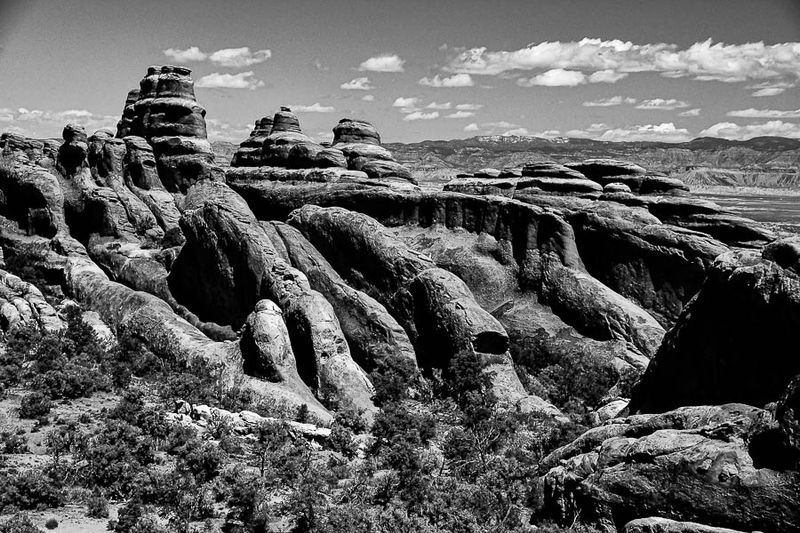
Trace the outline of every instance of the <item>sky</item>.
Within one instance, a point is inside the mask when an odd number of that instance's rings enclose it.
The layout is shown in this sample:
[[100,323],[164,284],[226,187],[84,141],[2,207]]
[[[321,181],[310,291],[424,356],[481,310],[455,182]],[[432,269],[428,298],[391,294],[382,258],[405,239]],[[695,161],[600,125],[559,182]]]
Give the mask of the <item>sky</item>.
[[330,140],[332,127],[344,117],[372,121],[387,143],[493,135],[522,135],[583,137],[610,141],[639,140],[679,142],[702,136],[744,139],[765,134],[800,138],[800,0],[483,0],[479,2],[443,0],[254,0],[250,1],[164,0],[0,0],[0,129],[35,137],[58,137],[67,122],[84,124],[89,132],[116,125],[128,90],[137,86],[149,65],[176,64],[192,68],[198,102],[206,108],[209,138],[239,142],[248,135],[254,121],[288,104],[299,116],[303,130],[317,140]]

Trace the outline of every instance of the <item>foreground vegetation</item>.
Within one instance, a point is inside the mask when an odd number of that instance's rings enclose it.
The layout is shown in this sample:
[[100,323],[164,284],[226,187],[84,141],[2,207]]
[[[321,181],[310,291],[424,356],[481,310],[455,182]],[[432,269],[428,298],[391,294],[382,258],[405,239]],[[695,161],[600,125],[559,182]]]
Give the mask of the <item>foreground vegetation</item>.
[[[101,342],[74,307],[66,312],[67,328],[61,335],[42,335],[24,327],[10,334],[0,361],[0,379],[5,390],[24,390],[19,407],[19,418],[35,419],[34,432],[44,432],[46,465],[28,468],[13,466],[6,459],[29,451],[24,431],[5,430],[0,436],[4,462],[0,471],[0,513],[11,517],[0,524],[0,531],[38,531],[24,512],[40,509],[54,510],[68,503],[82,505],[88,517],[107,518],[112,502],[120,509],[107,528],[118,533],[195,532],[251,533],[274,531],[297,532],[527,532],[537,493],[533,484],[541,457],[574,437],[583,427],[558,424],[547,418],[499,409],[481,359],[469,353],[456,357],[447,373],[422,379],[413,367],[399,363],[382,364],[372,375],[379,410],[368,433],[360,413],[340,411],[324,443],[310,442],[295,435],[284,423],[265,421],[244,435],[221,416],[204,426],[176,423],[169,415],[178,400],[236,410],[247,409],[266,415],[288,416],[280,406],[257,404],[237,390],[222,390],[211,372],[190,372],[175,362],[159,360],[131,339],[111,347]],[[54,407],[101,392],[117,393],[119,400],[98,417],[80,415],[71,419],[53,415]],[[559,526],[540,524],[538,531],[563,531]],[[302,408],[290,416],[305,421],[309,413]],[[591,531],[575,523],[569,531]]]

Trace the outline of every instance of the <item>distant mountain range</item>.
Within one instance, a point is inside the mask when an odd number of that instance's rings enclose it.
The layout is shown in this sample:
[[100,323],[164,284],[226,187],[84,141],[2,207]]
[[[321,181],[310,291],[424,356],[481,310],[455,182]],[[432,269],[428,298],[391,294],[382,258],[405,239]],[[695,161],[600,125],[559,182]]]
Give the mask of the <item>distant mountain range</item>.
[[386,147],[393,152],[398,161],[408,166],[420,181],[448,181],[459,173],[486,168],[520,167],[528,161],[549,160],[564,162],[603,157],[632,161],[648,169],[677,177],[694,186],[717,185],[800,188],[800,140],[777,137],[759,137],[743,141],[735,141],[705,137],[682,143],[644,142],[613,142],[574,138],[546,138],[523,136],[481,136],[467,139],[424,141],[417,143],[386,143]]
[[[481,136],[466,139],[442,140],[428,140],[416,143],[386,143],[385,147],[392,151],[398,161],[410,168],[417,179],[425,183],[442,183],[454,178],[457,174],[487,168],[520,167],[529,161],[553,160],[559,162],[575,161],[592,158],[610,158],[631,161],[651,170],[680,178],[693,187],[718,185],[781,188],[800,188],[800,140],[778,137],[757,137],[742,142],[708,137],[697,138],[685,143],[639,142],[614,142],[575,138],[546,138],[526,136]],[[238,145],[219,141],[212,144],[220,164],[228,165]]]

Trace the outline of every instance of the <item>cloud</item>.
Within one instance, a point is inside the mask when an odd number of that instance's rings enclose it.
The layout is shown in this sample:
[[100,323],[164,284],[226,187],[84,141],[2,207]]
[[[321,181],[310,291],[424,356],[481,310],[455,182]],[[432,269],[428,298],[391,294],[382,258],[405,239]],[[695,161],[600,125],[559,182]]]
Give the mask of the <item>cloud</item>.
[[414,111],[419,111],[419,107],[420,99],[416,97],[397,97],[391,106],[399,108],[401,112],[406,114],[416,112]]
[[473,122],[464,127],[464,131],[467,132],[472,132],[479,131],[480,128],[479,128],[478,124]]
[[404,70],[403,66],[405,61],[395,54],[385,54],[369,58],[360,64],[358,70],[362,71],[383,72],[403,72]]
[[567,86],[572,87],[586,83],[586,75],[579,71],[561,69],[561,68],[552,69],[531,78],[521,78],[517,80],[517,84],[522,87],[543,86],[554,87]]
[[232,68],[241,68],[264,62],[272,56],[271,50],[264,49],[251,52],[249,47],[234,48],[222,49],[211,53],[208,57],[211,62],[220,66]]
[[298,112],[317,113],[327,113],[334,112],[335,108],[332,106],[324,106],[317,102],[313,104],[309,105],[296,105],[290,106],[293,110]]
[[781,94],[785,92],[785,88],[777,87],[766,87],[761,89],[757,90],[752,93],[752,96],[756,97],[760,97],[773,96]]
[[713,125],[700,132],[700,136],[707,136],[718,137],[735,140],[744,140],[761,136],[775,136],[795,138],[800,138],[800,124],[784,122],[779,120],[776,120],[763,123],[743,126],[730,122],[721,122]]
[[402,119],[405,121],[426,120],[430,120],[435,119],[439,117],[439,111],[434,111],[427,113],[419,111],[415,111],[407,115]]
[[457,111],[455,112],[447,115],[446,118],[456,119],[460,119],[467,118],[475,116],[475,113],[471,111]]
[[679,113],[679,116],[687,117],[694,116],[699,116],[701,111],[701,108],[693,108]]
[[491,122],[483,123],[481,127],[488,128],[504,129],[517,128],[521,125],[505,121],[499,121],[497,122]]
[[425,106],[426,109],[443,110],[448,110],[452,108],[452,103],[450,102],[441,103],[441,104],[436,102],[432,102]]
[[370,102],[375,100],[375,96],[371,94],[367,94],[362,97],[361,100]]
[[182,50],[175,48],[170,48],[162,51],[164,55],[176,62],[181,63],[205,61],[209,55],[200,50],[198,46],[192,46],[184,50]]
[[312,66],[318,71],[327,71],[331,68],[327,66],[322,63],[319,58],[315,58],[312,63]]
[[579,41],[547,41],[531,44],[521,49],[509,51],[493,50],[483,47],[456,50],[449,60],[446,69],[451,72],[486,75],[498,75],[510,71],[551,70],[555,69],[588,72],[592,82],[614,82],[623,74],[651,72],[674,78],[687,77],[703,81],[741,82],[748,81],[780,81],[796,86],[800,77],[800,42],[791,42],[768,45],[763,42],[753,42],[738,44],[714,43],[711,39],[693,44],[685,48],[669,43],[652,43],[638,44],[628,41],[585,38]]
[[236,125],[225,122],[217,119],[207,118],[206,121],[207,130],[209,139],[216,140],[220,140],[232,142],[239,142],[248,137],[253,127],[251,123]]
[[800,109],[794,110],[784,110],[760,109],[748,108],[750,109],[738,110],[733,110],[726,113],[727,116],[749,118],[800,118]]
[[618,96],[614,96],[609,98],[601,99],[594,101],[586,101],[582,103],[583,106],[588,107],[605,107],[618,106],[624,104],[622,103],[631,105],[636,103],[637,101],[635,98]]
[[474,82],[472,78],[469,74],[455,74],[451,76],[442,78],[437,74],[432,78],[424,77],[419,80],[419,85],[437,88],[474,87]]
[[253,71],[248,71],[235,74],[226,74],[214,73],[201,77],[195,85],[196,87],[205,88],[219,88],[242,89],[248,89],[253,90],[259,87],[265,86],[264,81],[255,79]]
[[372,86],[368,77],[360,77],[344,83],[340,85],[340,88],[346,90],[361,90],[366,91],[374,89],[374,86]]
[[637,105],[635,109],[654,110],[671,110],[688,107],[689,105],[687,102],[675,99],[670,99],[656,98],[654,99],[644,100]]
[[614,83],[618,81],[627,77],[629,73],[616,72],[612,69],[607,69],[592,73],[588,78],[589,83]]
[[271,50],[267,49],[258,50],[253,52],[247,47],[221,49],[211,53],[202,52],[196,45],[183,50],[172,48],[163,50],[164,55],[179,63],[196,62],[204,61],[207,59],[218,66],[233,68],[241,68],[264,62],[272,56]]
[[599,140],[606,141],[647,141],[670,142],[682,142],[690,140],[691,136],[688,130],[684,128],[676,128],[672,122],[668,123],[639,125],[623,128],[615,128],[606,130],[599,138]]
[[64,126],[69,123],[83,125],[89,135],[102,128],[108,128],[115,132],[119,116],[98,114],[85,109],[70,109],[58,111],[50,110],[29,109],[24,107],[15,109],[0,108],[0,123],[11,125],[3,127],[3,131],[15,132],[30,137],[60,137]]
[[530,134],[529,130],[526,128],[522,127],[520,128],[512,129],[502,133],[502,136],[529,136]]
[[466,103],[462,104],[457,104],[454,109],[460,110],[471,111],[475,111],[480,109],[484,107],[484,105],[482,104],[475,104]]

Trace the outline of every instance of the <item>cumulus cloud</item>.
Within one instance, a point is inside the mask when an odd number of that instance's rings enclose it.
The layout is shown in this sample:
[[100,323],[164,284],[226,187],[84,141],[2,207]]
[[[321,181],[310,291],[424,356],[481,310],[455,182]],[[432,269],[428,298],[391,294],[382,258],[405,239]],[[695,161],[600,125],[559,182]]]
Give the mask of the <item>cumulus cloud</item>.
[[607,130],[599,137],[599,140],[608,141],[649,141],[672,142],[682,142],[690,140],[691,136],[688,130],[684,128],[676,128],[673,122],[668,123],[640,125],[622,128],[615,128]]
[[749,118],[800,118],[800,109],[794,110],[784,110],[762,109],[748,108],[750,109],[738,110],[733,110],[726,113],[727,116]]
[[424,77],[419,80],[419,85],[437,88],[474,87],[474,82],[470,74],[457,74],[447,77],[441,77],[437,74],[432,78]]
[[485,128],[502,129],[518,128],[521,125],[505,121],[498,121],[496,122],[491,122],[483,123],[481,126]]
[[430,120],[435,119],[439,117],[439,112],[437,111],[428,112],[428,113],[420,111],[414,111],[407,115],[402,119],[405,121],[426,120]]
[[371,57],[361,63],[358,70],[362,71],[383,72],[403,72],[404,70],[403,66],[405,61],[395,54],[383,54],[377,56]]
[[763,123],[741,126],[735,123],[729,122],[723,122],[717,123],[707,128],[700,132],[701,136],[719,137],[734,140],[744,140],[761,136],[775,136],[795,138],[800,138],[800,124],[794,123],[784,122],[780,120],[775,120]]
[[[487,75],[498,75],[509,71],[554,70],[579,71],[596,82],[612,82],[626,74],[644,72],[653,72],[672,78],[687,77],[704,81],[741,82],[781,81],[796,86],[800,77],[800,42],[791,42],[768,45],[763,42],[736,44],[715,43],[711,40],[697,42],[685,48],[669,43],[654,43],[638,44],[628,41],[585,38],[579,41],[548,41],[530,44],[523,48],[511,51],[491,50],[485,47],[458,50],[450,59],[446,68],[450,72]],[[578,77],[571,74],[573,81]]]
[[393,107],[400,107],[402,108],[413,107],[417,105],[420,99],[416,97],[398,97],[392,104]]
[[688,107],[689,105],[687,102],[675,99],[654,98],[656,99],[642,100],[636,107],[636,109],[653,110],[671,110]]
[[360,77],[344,83],[340,85],[340,88],[346,90],[361,90],[365,91],[374,89],[374,87],[371,83],[368,77]]
[[471,117],[475,116],[475,113],[471,111],[464,111],[460,110],[453,113],[447,115],[446,118],[457,119],[462,119]]
[[588,76],[588,81],[591,83],[615,83],[620,80],[628,76],[628,73],[621,72],[617,72],[612,69],[608,69],[599,71],[593,73]]
[[618,106],[624,104],[622,103],[631,105],[636,103],[637,101],[635,98],[619,96],[614,96],[608,98],[591,101],[586,101],[582,103],[583,106],[588,107],[605,107]]
[[679,113],[679,116],[688,117],[699,116],[701,111],[701,108],[693,108]]
[[89,135],[102,128],[109,128],[114,132],[119,117],[115,115],[108,115],[98,114],[85,109],[70,109],[58,111],[52,110],[29,109],[24,107],[15,109],[7,108],[0,108],[0,124],[3,124],[2,130],[24,135],[30,137],[60,137],[64,126],[69,123],[83,125]]
[[198,46],[192,46],[184,50],[174,48],[170,48],[162,51],[164,55],[178,63],[197,62],[203,61],[207,59],[208,55],[200,50]]
[[530,134],[529,129],[522,127],[506,131],[500,135],[505,136],[529,136]]
[[472,132],[479,131],[480,128],[479,128],[478,124],[473,122],[464,127],[464,131],[467,132]]
[[214,73],[201,77],[194,86],[202,88],[219,88],[242,89],[248,89],[252,90],[265,85],[264,81],[256,79],[253,71],[248,71],[235,74],[228,74]]
[[521,78],[517,80],[517,84],[523,87],[541,86],[556,87],[567,86],[572,87],[586,83],[586,75],[579,71],[556,68],[530,78]]
[[251,123],[239,124],[233,124],[212,118],[207,118],[206,121],[208,135],[209,139],[233,142],[240,142],[248,136],[253,127]]
[[483,104],[478,104],[465,103],[461,104],[457,104],[454,109],[460,110],[471,111],[475,111],[480,109],[484,107]]
[[375,96],[371,94],[367,94],[362,97],[361,100],[370,102],[375,100]]
[[443,110],[448,110],[452,108],[452,103],[450,102],[440,103],[434,102],[432,102],[427,105],[426,104],[426,109]]
[[223,67],[236,68],[241,68],[264,62],[272,56],[271,50],[267,49],[258,50],[251,53],[250,47],[234,48],[222,49],[214,52],[209,55],[209,60],[213,63]]
[[255,51],[251,51],[249,47],[245,47],[221,49],[214,52],[208,53],[201,51],[196,45],[183,50],[172,48],[163,50],[164,55],[179,63],[196,62],[208,60],[217,65],[230,68],[241,68],[264,62],[272,56],[271,50],[265,49]]
[[319,113],[327,113],[334,112],[335,108],[332,106],[324,106],[317,102],[313,104],[309,105],[296,105],[290,106],[293,110],[298,112]]

